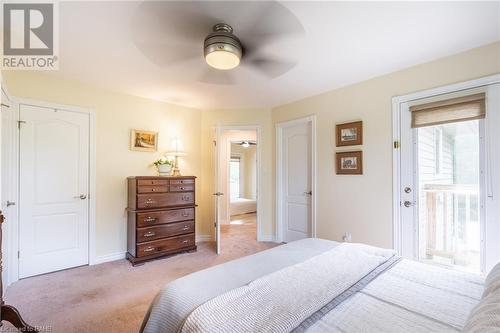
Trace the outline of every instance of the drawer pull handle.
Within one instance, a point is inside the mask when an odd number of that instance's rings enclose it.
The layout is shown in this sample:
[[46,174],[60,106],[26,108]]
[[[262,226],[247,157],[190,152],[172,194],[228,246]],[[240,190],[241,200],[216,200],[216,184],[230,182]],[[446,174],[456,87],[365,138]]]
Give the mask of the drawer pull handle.
[[182,243],[184,244],[186,244],[190,241],[186,240],[183,240]]
[[148,217],[143,220],[146,222],[152,222],[156,221],[156,218],[150,217]]
[[182,200],[185,201],[189,201],[190,199],[190,197],[188,196],[182,196]]
[[151,204],[155,202],[153,200],[149,198],[149,200],[148,198],[145,202],[145,204]]
[[155,236],[155,232],[153,232],[149,231],[151,232],[146,232],[144,235],[144,237],[151,237]]
[[189,213],[185,212],[183,212],[182,216],[184,217],[188,217],[189,215]]
[[148,247],[144,249],[144,252],[150,252],[155,250],[155,247]]
[[185,227],[181,230],[189,230],[189,226],[183,226]]
[[185,188],[184,187],[180,187],[180,190],[184,190]]
[[154,188],[152,188],[152,192],[155,192],[157,190]]

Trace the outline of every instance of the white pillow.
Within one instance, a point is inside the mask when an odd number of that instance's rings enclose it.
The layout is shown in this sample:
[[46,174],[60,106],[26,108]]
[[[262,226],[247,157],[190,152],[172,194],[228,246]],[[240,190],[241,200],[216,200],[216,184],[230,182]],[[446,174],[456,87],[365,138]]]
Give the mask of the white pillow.
[[489,295],[497,290],[500,292],[500,263],[496,264],[487,276],[484,285],[484,291],[482,296],[483,298]]
[[470,333],[496,333],[500,332],[500,290],[483,298],[482,298],[478,305],[475,306],[471,312],[464,326],[463,332]]

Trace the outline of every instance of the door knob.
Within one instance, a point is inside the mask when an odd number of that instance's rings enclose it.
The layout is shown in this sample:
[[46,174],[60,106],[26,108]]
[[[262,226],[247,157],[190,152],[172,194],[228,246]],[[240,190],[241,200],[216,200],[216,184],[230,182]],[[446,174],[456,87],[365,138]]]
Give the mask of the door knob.
[[415,205],[415,202],[408,201],[404,201],[403,205],[408,208]]
[[212,194],[215,196],[221,196],[224,194],[220,192],[217,192]]
[[302,193],[304,193],[304,195],[308,195],[312,196],[312,191],[307,191]]
[[6,205],[7,207],[15,205],[17,203],[10,201],[6,201]]
[[87,196],[86,194],[82,194],[78,196],[73,197],[76,199],[79,199],[84,200],[88,197]]

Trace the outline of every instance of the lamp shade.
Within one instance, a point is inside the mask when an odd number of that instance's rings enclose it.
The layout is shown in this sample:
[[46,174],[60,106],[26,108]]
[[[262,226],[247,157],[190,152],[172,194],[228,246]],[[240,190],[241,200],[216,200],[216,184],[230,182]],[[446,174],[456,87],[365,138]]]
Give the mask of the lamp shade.
[[178,157],[182,157],[187,155],[187,153],[183,151],[168,151],[167,150],[166,155],[171,156]]
[[165,153],[168,155],[177,157],[186,156],[187,154],[184,149],[183,145],[181,141],[178,137],[177,137],[172,140],[172,141],[167,152]]

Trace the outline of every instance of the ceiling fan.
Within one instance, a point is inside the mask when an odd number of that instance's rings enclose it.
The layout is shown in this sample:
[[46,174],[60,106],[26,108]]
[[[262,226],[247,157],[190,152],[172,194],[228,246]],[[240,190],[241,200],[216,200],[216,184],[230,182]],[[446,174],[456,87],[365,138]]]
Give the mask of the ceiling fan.
[[243,147],[243,148],[247,148],[251,146],[255,146],[258,144],[254,141],[242,141],[238,142],[232,142],[234,143]]
[[161,67],[167,67],[189,62],[189,66],[196,66],[199,81],[214,84],[235,84],[242,71],[257,72],[271,79],[286,73],[298,63],[293,54],[281,54],[275,47],[282,42],[298,42],[304,34],[304,29],[298,19],[283,5],[275,1],[144,1],[138,6],[131,25],[132,37],[137,48],[152,62]]

